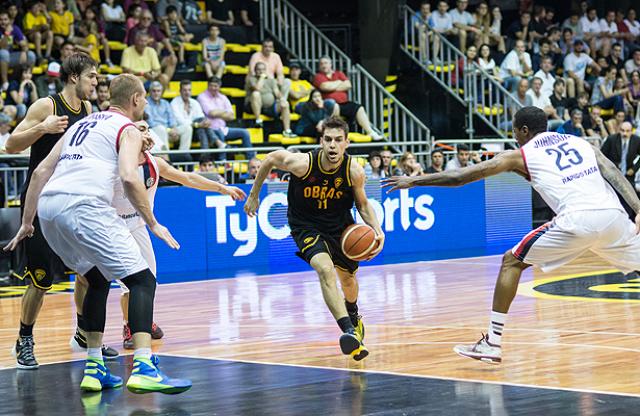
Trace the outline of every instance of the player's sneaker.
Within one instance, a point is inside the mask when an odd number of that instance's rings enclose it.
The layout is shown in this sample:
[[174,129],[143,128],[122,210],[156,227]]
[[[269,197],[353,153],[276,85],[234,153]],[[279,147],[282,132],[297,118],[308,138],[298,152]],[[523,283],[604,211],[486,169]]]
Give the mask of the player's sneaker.
[[164,334],[161,328],[154,322],[152,324],[152,330],[151,335],[152,339],[161,339],[164,335]]
[[17,339],[16,343],[12,349],[12,355],[17,361],[17,368],[27,370],[34,370],[40,367],[34,355],[34,341],[33,336],[21,336]]
[[[71,338],[69,343],[73,352],[85,352],[87,348],[87,344],[85,336],[82,335],[77,327],[75,335]],[[119,356],[118,351],[110,347],[103,344],[102,347],[102,351],[103,359],[108,360],[116,360]]]
[[179,394],[191,388],[192,384],[190,380],[184,379],[176,379],[168,377],[158,369],[158,363],[159,361],[157,357],[152,357],[152,359],[140,358],[134,358],[133,369],[130,377],[127,383],[127,389],[133,393],[141,394],[153,392],[158,392],[166,394]]
[[365,336],[365,328],[362,320],[362,316],[357,314],[352,315],[350,314],[349,316],[354,326],[356,335],[362,344]]
[[132,338],[132,334],[129,326],[128,323],[123,326],[123,348],[126,349],[134,349],[133,339]]
[[454,352],[462,356],[482,361],[489,364],[501,364],[501,346],[490,344],[488,340],[488,335],[482,334],[482,338],[478,342],[473,345],[458,345],[453,348]]
[[364,345],[355,330],[353,333],[349,332],[343,333],[340,339],[340,345],[342,352],[346,355],[350,355],[354,360],[359,361],[367,357],[369,353],[367,349]]
[[105,366],[103,361],[89,358],[86,362],[83,378],[80,385],[81,389],[85,391],[96,392],[105,389],[122,387],[123,382],[122,378],[112,375],[107,367]]

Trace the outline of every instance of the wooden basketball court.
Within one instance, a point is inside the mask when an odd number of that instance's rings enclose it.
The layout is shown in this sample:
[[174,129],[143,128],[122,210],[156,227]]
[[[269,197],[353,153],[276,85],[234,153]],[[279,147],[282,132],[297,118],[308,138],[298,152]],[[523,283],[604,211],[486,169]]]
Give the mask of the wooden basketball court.
[[[558,414],[634,414],[640,402],[640,350],[638,343],[640,324],[636,312],[640,298],[640,280],[616,272],[595,257],[581,259],[549,274],[526,270],[509,316],[503,340],[503,365],[493,366],[457,356],[451,349],[455,344],[476,342],[486,329],[500,256],[491,256],[360,268],[360,308],[366,327],[365,342],[372,354],[359,364],[340,354],[338,344],[339,330],[324,304],[314,272],[281,275],[243,276],[230,279],[160,285],[157,293],[155,319],[165,332],[165,338],[153,344],[170,375],[193,377],[194,389],[180,396],[136,396],[126,391],[104,393],[99,399],[82,396],[78,387],[82,366],[83,354],[71,353],[68,343],[76,325],[72,293],[49,294],[34,330],[39,371],[17,371],[9,350],[16,339],[21,297],[0,298],[0,395],[17,400],[48,400],[53,384],[56,394],[70,397],[60,405],[60,414],[87,413],[129,414],[138,407],[155,409],[157,415],[182,408],[183,414],[360,414],[388,411],[392,414],[542,414],[548,410]],[[111,289],[105,342],[123,352],[122,347],[118,289]],[[130,357],[124,357],[110,368],[121,377],[130,370]],[[22,403],[0,410],[2,414],[26,412]],[[50,409],[42,402],[37,410]]]

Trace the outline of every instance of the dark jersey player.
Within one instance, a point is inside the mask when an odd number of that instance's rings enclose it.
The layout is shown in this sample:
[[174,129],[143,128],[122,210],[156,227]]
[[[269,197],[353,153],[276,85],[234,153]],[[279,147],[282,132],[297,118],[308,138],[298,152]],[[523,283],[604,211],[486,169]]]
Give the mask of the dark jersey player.
[[[68,128],[91,112],[91,104],[87,101],[97,84],[97,74],[96,63],[85,54],[73,54],[62,63],[61,78],[65,86],[59,94],[38,99],[29,109],[24,120],[17,126],[6,142],[7,153],[18,153],[30,147],[30,158],[28,171],[22,194],[22,204],[24,208],[24,199],[33,172],[40,162],[46,158],[54,146]],[[23,266],[19,271],[23,279],[29,278],[29,284],[22,299],[21,320],[19,334],[15,349],[18,369],[37,369],[38,365],[33,352],[33,342],[32,330],[42,305],[44,295],[52,286],[54,279],[63,276],[65,272],[65,266],[58,256],[53,252],[44,238],[36,219],[33,236],[22,243]],[[83,296],[85,291],[79,290],[76,296]],[[110,355],[117,354],[114,349]]]
[[[384,234],[379,224],[374,211],[367,199],[364,187],[366,180],[363,168],[345,152],[349,144],[347,124],[340,119],[332,117],[324,121],[320,148],[305,154],[280,150],[270,153],[261,165],[245,206],[245,212],[252,217],[259,207],[259,195],[263,182],[273,167],[291,173],[288,191],[288,220],[292,235],[299,249],[298,255],[312,266],[319,276],[323,296],[328,307],[343,332],[340,341],[341,351],[359,361],[367,356],[368,352],[363,343],[364,327],[357,308],[358,286],[356,278],[358,263],[347,258],[341,250],[340,237],[345,228],[354,223],[352,212],[354,202],[363,220],[375,230],[379,245],[371,254],[370,259],[380,252],[384,244]],[[340,294],[337,287],[336,271],[340,279],[344,298]]]

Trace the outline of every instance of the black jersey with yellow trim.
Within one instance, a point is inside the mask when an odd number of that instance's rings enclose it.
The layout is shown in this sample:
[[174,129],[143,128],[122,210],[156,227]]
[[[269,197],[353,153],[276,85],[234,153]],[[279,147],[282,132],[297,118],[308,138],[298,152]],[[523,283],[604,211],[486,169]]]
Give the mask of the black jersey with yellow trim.
[[345,153],[339,166],[331,171],[325,170],[321,164],[321,148],[308,153],[309,161],[309,167],[306,173],[300,177],[292,175],[288,187],[288,220],[291,228],[304,228],[311,227],[330,234],[338,232],[354,222],[352,212],[354,201],[353,191],[350,174],[351,156]]

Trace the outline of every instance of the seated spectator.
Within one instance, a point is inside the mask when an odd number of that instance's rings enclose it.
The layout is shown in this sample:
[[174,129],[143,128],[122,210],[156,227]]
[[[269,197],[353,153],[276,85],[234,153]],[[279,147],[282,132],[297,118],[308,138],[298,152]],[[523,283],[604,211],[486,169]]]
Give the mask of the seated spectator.
[[179,150],[189,150],[191,146],[192,136],[192,128],[190,124],[179,124],[174,114],[170,104],[166,100],[162,99],[163,87],[159,81],[153,81],[150,86],[150,96],[145,111],[148,116],[149,129],[157,134],[160,142],[158,144],[162,150],[169,150],[169,142],[179,142]]
[[532,69],[531,57],[525,50],[525,42],[522,40],[517,40],[515,43],[514,49],[507,54],[500,66],[500,76],[504,81],[505,88],[512,91],[516,88],[521,78],[527,78],[533,74]]
[[502,54],[506,54],[505,38],[502,35],[502,16],[501,11],[499,6],[492,6],[492,21],[490,29],[490,39],[489,46],[496,46],[498,51]]
[[489,44],[490,40],[491,18],[489,11],[489,7],[486,1],[482,1],[477,5],[473,16],[474,22],[475,27],[477,27],[478,31],[475,35],[475,45],[478,49],[482,44]]
[[189,42],[193,39],[194,35],[190,33],[187,33],[179,19],[177,8],[173,5],[166,8],[167,14],[162,23],[164,31],[168,36],[168,39],[173,50],[178,50],[178,70],[182,72],[191,72],[195,70],[192,68],[188,68],[185,61],[185,50],[184,43]]
[[427,168],[425,173],[436,173],[444,171],[444,153],[440,150],[436,149],[431,152],[431,165]]
[[[24,17],[23,24],[24,33],[28,39],[35,44],[35,53],[38,61],[49,60],[51,59],[51,55],[53,43],[53,33],[50,28],[50,24],[44,3],[37,1],[32,2],[32,3]],[[45,54],[43,58],[42,54],[42,48],[43,38],[45,43]]]
[[542,86],[541,91],[544,96],[549,97],[553,94],[553,86],[556,78],[552,71],[553,71],[552,60],[550,56],[545,56],[541,62],[540,69],[533,76],[542,79]]
[[252,54],[249,63],[249,75],[255,75],[255,67],[258,62],[261,62],[265,64],[266,72],[267,77],[271,79],[275,78],[279,89],[284,98],[287,99],[290,88],[290,81],[284,77],[284,68],[279,54],[274,51],[274,44],[272,39],[267,38],[262,41],[262,50]]
[[141,21],[143,9],[140,5],[134,5],[128,9],[126,22],[125,26],[126,30],[125,34],[124,43],[130,45],[134,40],[130,35],[133,28],[138,25]]
[[[447,12],[449,7],[447,1],[439,0],[436,12],[431,14],[431,19],[432,25],[431,29],[435,32],[437,32],[443,36],[448,37],[458,34],[457,33],[453,25],[453,21],[451,15]],[[431,55],[434,59],[436,63],[441,63],[440,54],[440,40],[438,36],[433,36],[433,54]]]
[[640,49],[633,51],[632,58],[626,61],[625,66],[625,70],[627,74],[629,74],[634,71],[640,71]]
[[499,69],[496,64],[495,61],[491,56],[491,52],[490,48],[488,44],[484,44],[480,46],[478,56],[476,61],[480,68],[484,70],[497,81],[499,82],[503,81],[499,74],[500,74]]
[[[456,147],[456,156],[452,159],[447,162],[445,170],[447,171],[466,167],[474,163],[471,159],[472,155],[471,154],[468,146],[464,144],[458,144]],[[477,163],[479,160],[479,156],[474,154],[473,157]]]
[[313,87],[309,81],[300,78],[302,71],[300,64],[296,62],[292,62],[289,66],[290,70],[290,86],[289,99],[292,109],[296,112],[300,114],[305,103],[309,101]]
[[[101,46],[105,58],[104,63],[108,66],[114,66],[111,60],[110,51],[110,47],[101,21],[98,20],[98,17],[94,9],[89,7],[85,11],[83,16],[83,20],[88,26],[88,32],[94,35]],[[101,62],[99,59],[95,62]]]
[[291,130],[291,121],[289,104],[286,98],[281,92],[274,78],[268,78],[266,65],[262,62],[258,62],[253,69],[254,75],[250,75],[246,78],[245,87],[246,94],[245,103],[246,110],[254,115],[256,119],[255,126],[261,128],[264,121],[260,118],[262,113],[270,117],[275,117],[280,116],[284,128],[283,135],[286,137],[296,137]]
[[221,79],[224,73],[225,64],[224,60],[226,40],[220,37],[219,36],[220,30],[218,26],[211,24],[213,25],[209,25],[209,36],[202,41],[203,55],[203,63],[207,78],[209,79],[214,76]]
[[28,43],[19,27],[12,22],[6,10],[0,12],[0,75],[1,87],[3,91],[7,91],[9,84],[8,73],[10,68],[17,69],[18,66],[26,64],[32,66],[36,63],[36,55],[28,49]]
[[612,46],[612,51],[610,55],[606,59],[608,66],[617,68],[618,75],[624,79],[625,83],[628,83],[628,79],[624,61],[622,54],[623,54],[623,46],[619,43],[614,43]]
[[228,182],[218,173],[214,163],[209,154],[203,154],[200,158],[199,163],[198,174],[206,178],[223,184]]
[[612,44],[617,41],[623,41],[620,33],[618,32],[617,25],[615,22],[615,10],[607,10],[605,18],[600,19],[599,23],[600,25],[600,33],[599,37],[601,41],[599,52],[605,57],[609,56]]
[[585,125],[586,132],[588,137],[593,138],[603,139],[607,137],[608,133],[603,119],[601,116],[601,108],[595,105],[590,108],[586,122],[583,119],[583,125]]
[[569,121],[565,122],[563,125],[558,128],[557,132],[563,134],[569,134],[583,138],[587,136],[585,129],[582,124],[582,112],[578,109],[574,109],[571,113],[571,117]]
[[532,71],[537,72],[540,68],[542,60],[546,57],[550,58],[553,63],[554,57],[551,52],[551,42],[546,38],[542,38],[539,42],[538,52],[533,54],[531,58],[532,60]]
[[635,115],[636,124],[636,128],[640,127],[640,71],[633,71],[630,76],[631,80],[629,84],[629,88],[628,99],[631,105]]
[[552,105],[549,96],[544,95],[542,92],[542,79],[534,77],[531,82],[531,87],[526,93],[529,97],[531,101],[531,105],[539,108],[544,111],[548,118],[548,130],[555,131],[559,126],[563,124],[563,121]]
[[[527,11],[521,12],[520,18],[512,23],[508,28],[506,33],[508,42],[511,45],[517,44],[518,41],[522,41],[525,49],[532,49],[531,34],[531,14]],[[529,63],[529,67],[531,67],[531,63]]]
[[550,43],[550,50],[549,54],[552,59],[552,63],[554,67],[558,67],[562,64],[562,60],[564,57],[560,44],[562,31],[557,27],[552,27],[549,31],[548,39]]
[[603,76],[598,77],[594,85],[591,97],[591,104],[596,105],[604,109],[614,109],[615,112],[622,111],[624,112],[624,102],[623,98],[627,91],[616,93],[614,91],[614,86],[617,73],[617,69],[614,67],[608,67],[605,71]]
[[248,34],[248,38],[249,42],[256,42],[258,38],[258,25],[260,21],[260,0],[241,0],[239,9],[241,22]]
[[328,57],[322,57],[319,63],[319,72],[314,76],[313,85],[322,92],[324,99],[333,99],[339,106],[340,112],[340,116],[347,119],[348,123],[356,121],[361,128],[375,140],[382,140],[385,138],[373,129],[368,116],[364,108],[358,103],[348,100],[348,92],[352,87],[351,83],[345,74],[332,68],[332,60]]
[[7,96],[6,103],[9,105],[15,105],[17,109],[17,121],[22,120],[26,114],[27,108],[38,99],[37,89],[33,80],[32,67],[25,65],[15,72],[15,77],[10,83],[7,92]]
[[393,156],[390,150],[385,149],[380,152],[380,156],[382,161],[382,169],[384,173],[384,177],[398,176],[402,176],[402,172],[398,167],[394,170],[392,169],[393,165]]
[[216,25],[221,26],[234,26],[234,15],[232,10],[232,6],[228,0],[208,0],[204,3],[206,3],[207,18],[207,23]]
[[564,21],[561,27],[563,34],[563,38],[568,29],[576,39],[582,40],[584,35],[582,31],[582,25],[579,14],[576,12],[572,12],[570,16]]
[[582,41],[576,40],[574,44],[573,52],[569,54],[565,57],[563,65],[564,69],[564,76],[567,81],[567,92],[570,97],[574,97],[582,93],[588,85],[585,80],[587,66],[591,66],[599,72],[601,68],[590,56],[583,52],[583,45]]
[[399,162],[399,166],[404,176],[420,176],[424,175],[424,170],[420,163],[416,159],[414,154],[410,152],[405,152],[401,157]]
[[584,35],[583,39],[588,43],[590,48],[592,57],[595,57],[595,51],[599,49],[602,44],[600,37],[601,29],[597,14],[597,9],[594,7],[589,7],[586,15],[580,18],[581,28]]
[[126,18],[125,12],[120,4],[115,4],[115,0],[105,0],[101,5],[100,15],[105,24],[105,31],[110,39],[118,41],[124,41],[126,30],[125,26]]
[[[10,136],[11,124],[10,126],[11,121],[12,121],[10,117],[3,113],[0,113],[0,154],[6,154],[6,141]],[[10,165],[4,163],[0,163],[0,167],[6,167]],[[2,177],[0,177],[0,186],[2,183]]]
[[615,22],[616,23],[620,41],[615,43],[624,44],[626,48],[630,50],[634,49],[638,46],[635,42],[635,36],[631,32],[629,28],[624,21],[625,19],[625,12],[619,9],[616,13]]
[[74,37],[74,18],[72,13],[68,10],[66,10],[66,6],[63,0],[55,0],[54,5],[54,9],[49,12],[51,19],[51,28],[54,38],[54,45],[59,48],[65,41],[71,41]]
[[[76,48],[74,44],[70,42],[66,41],[66,43],[65,41],[60,49],[60,58],[54,61],[61,65],[63,61],[72,55],[76,52]],[[34,63],[35,61],[35,55],[33,55],[34,59]]]
[[569,110],[577,106],[577,102],[575,98],[570,98],[565,96],[566,87],[564,79],[560,78],[557,78],[553,85],[553,92],[550,97],[550,101],[556,112],[564,121],[568,121],[570,117]]
[[454,28],[454,33],[457,34],[460,48],[462,52],[466,52],[467,44],[467,39],[468,37],[470,42],[475,41],[476,36],[479,37],[481,32],[475,25],[475,21],[473,17],[466,9],[468,5],[468,0],[456,0],[456,8],[450,11],[449,14],[452,20]]
[[615,116],[605,122],[606,129],[609,135],[611,135],[620,133],[620,130],[623,123],[628,122],[626,113],[623,111],[618,111],[613,115]]
[[[178,15],[178,19],[183,23],[182,6],[182,2],[178,0],[155,0],[156,4],[155,9],[155,16],[160,24],[163,24],[167,20],[169,12],[169,7],[174,7]],[[165,35],[170,33],[165,31]]]
[[249,161],[246,173],[241,175],[240,178],[242,180],[246,183],[253,183],[261,166],[261,160],[254,157],[249,160]]
[[[514,97],[519,104],[523,107],[532,105],[531,98],[527,93],[529,89],[529,81],[525,78],[521,78],[517,85],[516,93]],[[519,107],[515,105],[506,105],[509,112],[509,120],[502,122],[499,127],[503,130],[507,131],[511,131],[513,127],[512,124],[512,120],[515,114]]]
[[458,85],[462,87],[464,82],[463,79],[466,69],[467,73],[474,71],[473,70],[472,63],[476,61],[477,57],[477,49],[475,45],[470,45],[465,52],[466,62],[467,67],[465,69],[465,59],[459,58],[456,64],[456,68],[451,72],[451,79],[452,85]]
[[134,45],[126,48],[123,52],[121,64],[123,72],[137,75],[147,87],[151,81],[158,81],[164,86],[168,86],[171,79],[175,71],[175,62],[165,57],[163,61],[165,67],[163,72],[156,50],[148,46],[149,36],[144,32],[139,32],[136,36]]
[[163,58],[162,63],[163,66],[176,66],[178,61],[177,57],[169,39],[164,35],[160,29],[154,22],[153,14],[148,10],[143,10],[138,24],[130,29],[128,36],[128,42],[130,46],[135,41],[137,33],[142,32],[146,33],[149,37],[147,39],[148,44],[145,46],[150,46],[156,50],[158,56],[162,56],[162,50],[168,51],[168,55]]
[[418,11],[412,17],[412,23],[415,29],[418,34],[420,62],[425,62],[427,58],[427,42],[431,36],[430,31],[430,27],[433,26],[433,22],[431,18],[431,3],[427,0],[423,0]]
[[[636,159],[640,154],[640,138],[636,135],[632,134],[632,128],[631,124],[627,122],[623,122],[620,128],[620,131],[609,135],[603,143],[601,150],[604,156],[614,163],[625,177],[633,184],[636,172],[640,169],[640,160],[636,161]],[[629,208],[624,203],[625,209]]]
[[75,49],[88,55],[96,62],[99,63],[100,59],[98,34],[90,32],[91,28],[90,22],[82,21],[78,25],[78,32],[79,37],[75,39],[79,41],[76,45]]
[[628,9],[626,18],[624,21],[625,25],[629,28],[630,33],[637,38],[640,36],[640,22],[636,18],[636,10],[632,7]]
[[110,106],[110,100],[109,83],[103,81],[103,82],[98,83],[96,90],[96,99],[92,103],[92,108],[93,112],[106,111]]
[[339,106],[332,100],[323,100],[320,90],[313,90],[311,94],[311,98],[308,102],[300,103],[299,112],[302,116],[296,125],[295,133],[298,135],[317,138],[322,131],[322,125],[324,120],[329,117],[338,115],[339,111]]
[[38,97],[45,97],[50,95],[52,96],[62,91],[63,87],[63,84],[60,79],[61,65],[55,61],[48,64],[46,75],[37,77],[35,81]]
[[[220,92],[221,82],[219,78],[214,77],[209,79],[208,84],[208,89],[200,94],[197,99],[205,115],[210,122],[210,128],[214,130],[218,138],[222,141],[242,139],[242,147],[251,149],[252,145],[250,135],[247,129],[227,127],[227,122],[235,119],[232,106],[228,98]],[[249,151],[245,153],[249,159],[255,156],[255,152]]]
[[364,168],[365,174],[368,179],[381,179],[386,177],[385,172],[382,167],[382,161],[381,156],[379,151],[372,151],[368,157],[368,162]]
[[197,0],[184,0],[183,2],[182,17],[186,25],[186,29],[189,31],[195,32],[197,28],[204,27],[206,30],[206,14],[199,6]]
[[533,44],[540,43],[540,40],[546,36],[547,32],[546,9],[543,5],[537,4],[533,6],[533,15],[531,20],[530,31],[530,38]]

